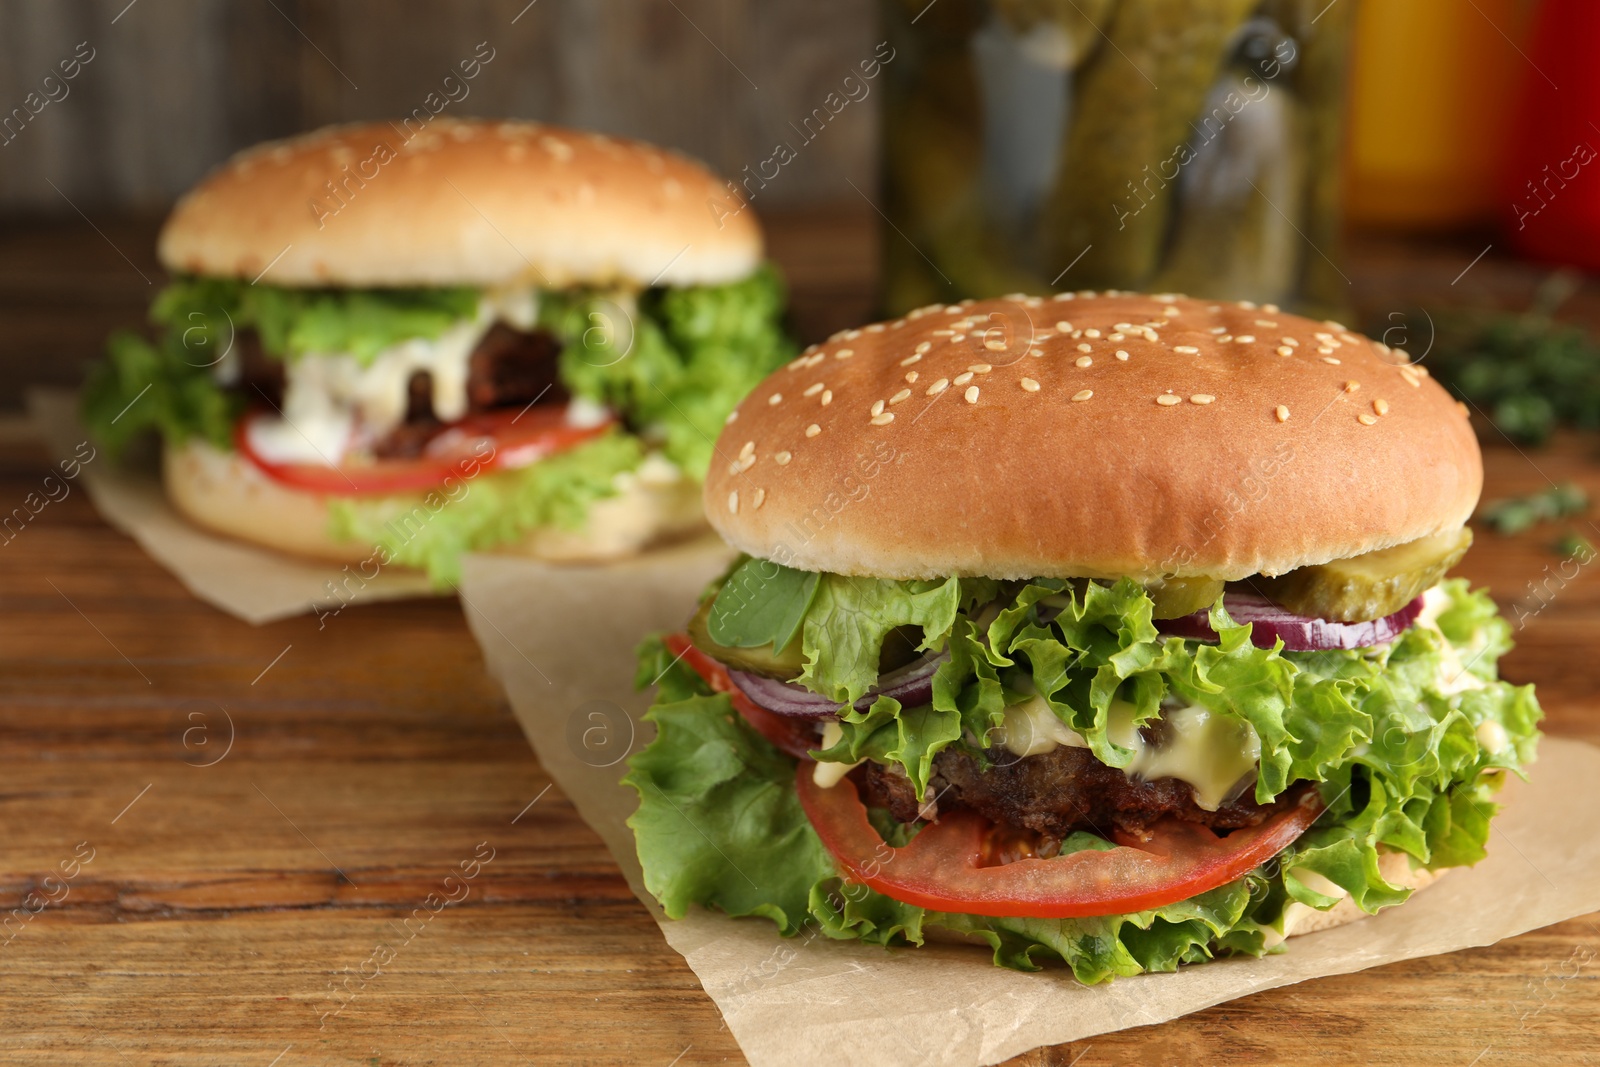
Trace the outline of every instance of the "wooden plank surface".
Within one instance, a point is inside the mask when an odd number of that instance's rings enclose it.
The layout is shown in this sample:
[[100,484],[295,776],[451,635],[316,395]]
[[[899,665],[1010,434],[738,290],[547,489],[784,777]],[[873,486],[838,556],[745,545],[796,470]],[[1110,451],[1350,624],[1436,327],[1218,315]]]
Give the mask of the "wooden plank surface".
[[[76,489],[0,548],[0,911],[54,900],[0,936],[0,1062],[117,1064],[742,1063],[711,1002],[625,886],[609,856],[533,759],[451,600],[349,609],[320,630],[314,618],[250,628],[198,603],[128,541],[105,527]],[[1361,1062],[1451,1064],[1600,1062],[1600,926],[1593,915],[1481,949],[1273,990],[1176,1021],[1021,1056],[1024,1064]],[[1512,680],[1538,682],[1552,733],[1600,743],[1595,687],[1600,681],[1600,583],[1586,566],[1530,617],[1503,669]],[[875,259],[870,232],[859,220],[820,215],[775,226],[774,248],[795,282],[799,331],[812,338],[866,314]],[[1489,497],[1576,479],[1600,499],[1599,440],[1570,437],[1539,453],[1489,446]],[[1511,605],[1561,562],[1551,547],[1568,523],[1505,540],[1484,532],[1462,571]],[[13,431],[0,436],[0,511],[38,489],[54,458]],[[72,327],[74,295],[38,280],[40,329]],[[98,236],[42,233],[26,246],[93,258]],[[0,278],[23,277],[27,263],[0,255]],[[1600,542],[1587,520],[1570,524]]]

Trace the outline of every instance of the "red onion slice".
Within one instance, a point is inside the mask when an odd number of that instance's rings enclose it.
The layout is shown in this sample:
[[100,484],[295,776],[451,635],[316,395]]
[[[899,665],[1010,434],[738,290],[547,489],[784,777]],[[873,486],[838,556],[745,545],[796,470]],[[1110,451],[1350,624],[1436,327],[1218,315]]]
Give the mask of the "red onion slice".
[[[796,684],[746,672],[729,669],[730,678],[752,701],[775,714],[817,721],[834,720],[844,705]],[[950,658],[948,651],[930,652],[913,662],[881,676],[877,685],[853,705],[857,710],[866,711],[879,696],[887,696],[899,701],[904,708],[916,707],[931,701],[933,677],[939,666]]]
[[[1257,593],[1229,590],[1224,595],[1224,607],[1236,624],[1252,623],[1251,642],[1258,647],[1271,648],[1279,637],[1283,640],[1285,651],[1341,650],[1370,647],[1392,641],[1412,625],[1422,609],[1423,601],[1420,596],[1398,612],[1376,620],[1348,623],[1296,615]],[[1213,641],[1216,635],[1209,625],[1207,610],[1178,618],[1156,622],[1159,632],[1175,636]]]

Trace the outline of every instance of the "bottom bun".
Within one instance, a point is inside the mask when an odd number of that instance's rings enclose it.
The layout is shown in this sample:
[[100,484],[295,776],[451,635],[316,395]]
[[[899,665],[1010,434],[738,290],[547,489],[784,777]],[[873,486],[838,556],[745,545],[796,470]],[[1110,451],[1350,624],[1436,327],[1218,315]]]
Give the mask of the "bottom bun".
[[[164,487],[173,506],[190,521],[208,530],[284,552],[341,563],[357,563],[371,556],[374,545],[354,539],[339,539],[330,535],[329,500],[338,498],[288,486],[274,480],[237,452],[224,452],[196,438],[181,447],[163,450]],[[495,547],[492,551],[563,562],[598,561],[632,555],[653,542],[695,531],[704,526],[698,485],[687,479],[646,479],[627,474],[620,479],[618,495],[592,503],[584,525],[574,530],[550,527],[533,530],[518,541]],[[382,498],[400,514],[421,505],[429,490],[418,490]],[[479,474],[480,479],[508,478],[513,472]]]

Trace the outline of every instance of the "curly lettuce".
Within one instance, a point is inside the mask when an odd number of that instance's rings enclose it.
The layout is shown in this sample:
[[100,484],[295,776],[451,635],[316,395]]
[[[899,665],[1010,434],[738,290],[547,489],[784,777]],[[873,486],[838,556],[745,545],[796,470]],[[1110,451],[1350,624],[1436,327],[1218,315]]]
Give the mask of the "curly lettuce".
[[605,293],[581,290],[542,295],[539,323],[562,340],[561,378],[570,392],[621,411],[629,425],[660,446],[666,456],[699,481],[709,468],[714,443],[730,410],[771,371],[795,355],[795,347],[781,326],[786,293],[776,270],[768,263],[746,279],[725,285],[656,289],[640,294],[633,314]]
[[[776,754],[734,711],[654,640],[641,648],[640,684],[661,675],[659,695],[649,714],[658,736],[632,759],[626,781],[641,794],[632,820],[648,887],[675,917],[693,903],[771,919],[788,936],[803,931],[885,945],[920,944],[928,927],[942,927],[986,940],[998,965],[1030,970],[1056,959],[1087,983],[1237,952],[1260,955],[1281,940],[1290,902],[1326,910],[1341,898],[1321,893],[1330,881],[1368,913],[1404,901],[1410,890],[1387,882],[1379,870],[1379,850],[1405,853],[1414,867],[1438,868],[1475,863],[1484,854],[1495,793],[1507,772],[1521,774],[1534,757],[1541,713],[1531,688],[1498,681],[1494,662],[1509,645],[1509,628],[1486,595],[1455,579],[1442,584],[1443,610],[1386,647],[1303,654],[1255,647],[1219,606],[1211,614],[1217,644],[1162,637],[1153,630],[1150,598],[1133,583],[1017,582],[998,611],[977,590],[953,612],[930,610],[928,597],[941,583],[883,583],[857,590],[888,617],[943,629],[924,630],[924,644],[952,652],[936,678],[932,705],[908,710],[887,699],[844,715],[844,738],[818,758],[896,763],[922,788],[935,752],[954,743],[975,749],[1027,683],[1107,764],[1125,767],[1133,755],[1113,743],[1108,718],[1112,699],[1133,704],[1137,722],[1156,718],[1169,695],[1250,724],[1262,742],[1255,796],[1266,802],[1296,781],[1315,781],[1328,810],[1293,846],[1247,877],[1189,900],[1139,914],[1075,920],[1005,919],[929,912],[841,880],[793,796],[794,762]],[[820,591],[801,629],[813,689],[849,695],[860,673],[876,662],[877,643],[850,614],[823,610]],[[1104,847],[1082,833],[1063,848]],[[699,861],[707,850],[720,856],[710,876]],[[787,844],[775,853],[759,850],[779,839]]]

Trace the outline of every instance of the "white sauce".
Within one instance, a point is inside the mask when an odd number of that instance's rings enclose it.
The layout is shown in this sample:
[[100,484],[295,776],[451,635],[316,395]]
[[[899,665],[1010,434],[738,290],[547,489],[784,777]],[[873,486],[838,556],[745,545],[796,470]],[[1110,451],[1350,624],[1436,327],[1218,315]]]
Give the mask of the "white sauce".
[[[862,761],[848,764],[818,761],[813,772],[814,783],[821,788],[832,788]],[[836,722],[826,722],[818,749],[825,750],[840,742],[843,734],[841,725]]]
[[[471,354],[496,320],[525,331],[537,324],[537,290],[526,288],[487,291],[480,300],[476,314],[449,327],[436,338],[412,338],[390,347],[364,366],[351,355],[339,353],[310,353],[285,361],[285,386],[282,418],[259,419],[252,425],[251,444],[263,458],[274,462],[337,465],[348,450],[384,436],[404,420],[410,379],[420,371],[431,378],[433,411],[441,421],[452,422],[466,415],[468,365]],[[593,425],[594,413],[584,408],[577,413]]]
[[1463,661],[1460,650],[1441,633],[1437,619],[1451,604],[1450,596],[1437,586],[1426,591],[1423,595],[1424,605],[1416,620],[1416,625],[1431,629],[1442,637],[1441,664],[1435,687],[1441,695],[1450,696],[1466,691],[1485,688],[1486,682],[1466,668],[1479,651],[1475,648],[1467,650],[1473,654]]

